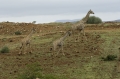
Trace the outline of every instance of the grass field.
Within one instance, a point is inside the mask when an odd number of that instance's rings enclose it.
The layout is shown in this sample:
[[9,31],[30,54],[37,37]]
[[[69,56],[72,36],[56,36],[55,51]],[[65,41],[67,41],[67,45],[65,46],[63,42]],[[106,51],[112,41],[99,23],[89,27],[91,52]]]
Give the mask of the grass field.
[[[120,53],[118,49],[120,46],[120,26],[115,25],[115,24],[109,27],[106,26],[110,26],[107,24],[103,27],[99,25],[90,25],[90,27],[86,27],[85,31],[87,40],[85,38],[81,33],[80,40],[76,43],[75,40],[78,36],[78,34],[72,35],[69,37],[67,37],[64,43],[64,50],[65,56],[63,56],[61,52],[57,57],[53,56],[52,55],[53,51],[50,51],[50,49],[54,40],[63,36],[65,31],[69,29],[70,24],[45,24],[43,25],[31,25],[24,27],[20,27],[13,30],[12,28],[17,26],[10,27],[10,25],[0,30],[1,35],[0,36],[0,49],[1,49],[5,46],[6,46],[10,49],[10,53],[0,53],[0,79],[35,79],[35,77],[39,77],[41,79],[120,79],[120,73],[116,72],[120,70],[116,70],[116,66],[119,67],[118,62],[118,58]],[[32,27],[33,26],[37,28],[37,32],[32,36],[32,48],[27,50],[28,53],[31,49],[32,50],[32,54],[18,55],[19,52],[20,40],[28,34],[29,34]],[[116,60],[112,61],[104,61],[100,58],[102,57],[106,57],[108,55],[115,55],[117,56]],[[16,35],[14,34],[15,30],[18,30],[23,28],[28,31],[26,32],[22,32],[22,35]],[[6,29],[10,29],[9,30],[8,34],[5,30]],[[55,28],[59,25],[59,26],[62,26],[58,28]],[[51,32],[57,32],[55,33],[49,33]],[[59,31],[63,31],[64,32],[59,32]],[[39,31],[42,30],[42,32]]]

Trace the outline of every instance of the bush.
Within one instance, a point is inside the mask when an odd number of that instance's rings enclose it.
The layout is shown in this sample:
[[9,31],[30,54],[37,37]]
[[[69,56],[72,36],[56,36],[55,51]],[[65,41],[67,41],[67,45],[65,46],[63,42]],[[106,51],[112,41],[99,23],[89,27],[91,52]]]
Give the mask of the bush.
[[118,57],[115,55],[106,55],[108,56],[104,58],[104,57],[101,58],[105,61],[112,61],[116,59]]
[[21,35],[21,32],[20,31],[16,31],[15,34],[16,35]]
[[3,53],[9,53],[9,48],[5,46],[5,47],[2,48],[0,52]]
[[87,24],[97,24],[102,23],[102,20],[98,17],[94,16],[90,16],[87,21]]

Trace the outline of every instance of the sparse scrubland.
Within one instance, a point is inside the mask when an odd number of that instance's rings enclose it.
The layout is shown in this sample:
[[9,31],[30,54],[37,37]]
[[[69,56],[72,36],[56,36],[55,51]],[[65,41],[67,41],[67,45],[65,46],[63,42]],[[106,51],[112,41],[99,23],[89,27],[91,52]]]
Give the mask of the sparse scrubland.
[[[0,23],[0,26],[4,26],[4,27],[0,29],[0,52],[1,50],[2,52],[4,47],[4,51],[8,51],[7,53],[0,53],[0,79],[33,79],[37,78],[44,79],[120,79],[120,73],[117,72],[120,71],[119,66],[119,59],[120,53],[118,49],[120,46],[120,23],[110,23],[90,24],[86,24],[85,31],[86,35],[81,34],[79,38],[79,41],[75,42],[76,38],[78,38],[78,34],[76,30],[76,34],[72,35],[65,39],[64,44],[63,53],[64,51],[65,55],[64,57],[61,52],[56,56],[51,55],[54,52],[49,49],[52,47],[52,42],[58,38],[62,37],[65,33],[73,24],[73,23],[66,22],[68,23],[54,23],[40,24],[20,23],[4,22],[6,23]],[[18,55],[20,46],[21,39],[22,39],[28,35],[33,27],[35,27],[36,31],[33,35],[32,37],[31,44],[31,49],[26,50],[27,53],[30,50],[33,52],[25,54],[21,55]],[[85,38],[86,36],[87,40]]]

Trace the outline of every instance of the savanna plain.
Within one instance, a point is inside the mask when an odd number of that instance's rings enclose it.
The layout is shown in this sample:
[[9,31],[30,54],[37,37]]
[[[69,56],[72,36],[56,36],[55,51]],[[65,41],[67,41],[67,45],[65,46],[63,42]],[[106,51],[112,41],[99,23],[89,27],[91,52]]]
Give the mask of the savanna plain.
[[[120,46],[120,23],[111,23],[91,24],[86,24],[85,31],[85,36],[81,33],[78,40],[78,33],[77,30],[73,36],[73,34],[65,39],[63,49],[64,54],[65,52],[65,56],[63,56],[61,52],[56,56],[52,56],[53,50],[50,50],[53,41],[63,36],[64,36],[65,32],[71,28],[69,27],[73,25],[74,24],[68,22],[66,23],[51,23],[41,24],[23,23],[5,22],[1,22],[0,25],[0,50],[1,50],[5,47],[9,47],[9,51],[6,53],[0,53],[0,79],[33,79],[37,78],[42,79],[120,79],[120,72],[119,74],[120,68],[119,60],[120,52],[119,50]],[[26,54],[19,55],[21,43],[21,40],[28,35],[33,27],[36,29],[36,32],[32,35],[31,40],[31,48],[27,47],[26,48]],[[116,59],[112,61],[105,61],[102,59],[108,56],[109,55],[115,55]],[[16,32],[20,32],[20,34],[16,34]]]

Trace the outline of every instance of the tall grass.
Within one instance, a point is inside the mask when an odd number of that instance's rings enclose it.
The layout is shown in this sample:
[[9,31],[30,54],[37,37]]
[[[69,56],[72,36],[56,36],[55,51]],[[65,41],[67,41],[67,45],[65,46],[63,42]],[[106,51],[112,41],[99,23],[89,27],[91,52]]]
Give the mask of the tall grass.
[[[63,79],[63,78],[49,74],[44,74],[42,73],[42,69],[38,63],[35,63],[28,65],[26,70],[21,74],[18,75],[18,79],[37,79],[35,78],[44,79]],[[64,79],[66,79],[65,77]]]

